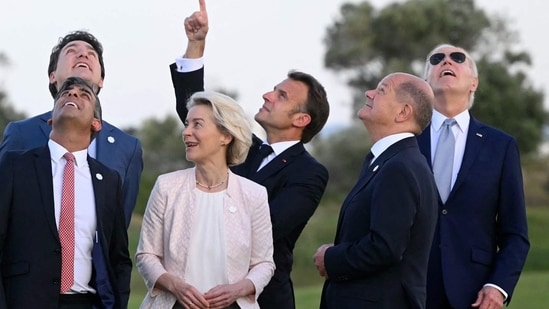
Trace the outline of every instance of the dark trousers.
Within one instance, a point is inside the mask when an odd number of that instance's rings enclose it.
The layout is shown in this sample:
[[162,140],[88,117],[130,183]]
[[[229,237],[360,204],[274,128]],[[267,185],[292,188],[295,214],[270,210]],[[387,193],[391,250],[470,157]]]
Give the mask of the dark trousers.
[[295,309],[295,300],[293,286],[291,279],[283,281],[278,281],[273,277],[268,285],[264,289],[258,298],[258,302],[261,309]]
[[58,309],[93,309],[94,304],[97,300],[97,296],[94,294],[62,294],[60,296]]

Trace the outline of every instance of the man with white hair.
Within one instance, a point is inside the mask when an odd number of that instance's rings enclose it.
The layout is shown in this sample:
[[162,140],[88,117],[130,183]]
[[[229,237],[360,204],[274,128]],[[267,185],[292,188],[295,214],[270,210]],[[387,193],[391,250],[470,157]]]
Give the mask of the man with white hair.
[[438,222],[431,251],[427,281],[427,309],[458,308],[502,308],[504,303],[509,302],[525,262],[529,247],[524,195],[519,152],[515,138],[506,133],[478,121],[469,112],[479,83],[478,72],[475,62],[463,48],[447,44],[436,46],[429,54],[425,66],[425,79],[431,86],[436,96],[431,124],[418,138],[420,149],[432,167],[439,193]]

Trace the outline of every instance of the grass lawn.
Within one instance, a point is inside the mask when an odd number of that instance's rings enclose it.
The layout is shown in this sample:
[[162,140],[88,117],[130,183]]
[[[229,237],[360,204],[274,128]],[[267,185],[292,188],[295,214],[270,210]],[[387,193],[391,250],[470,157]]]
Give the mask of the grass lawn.
[[[549,243],[546,239],[547,229],[549,225],[549,208],[527,208],[531,247],[524,271],[521,276],[509,308],[514,309],[534,309],[549,308],[549,261]],[[320,207],[317,211],[303,232],[296,246],[295,253],[294,270],[292,276],[294,278],[297,309],[318,309],[322,285],[322,281],[316,272],[312,263],[312,256],[318,245],[331,241],[335,227],[338,210],[334,207]],[[143,281],[134,265],[132,276],[131,295],[128,308],[133,309],[138,308],[146,292]],[[133,219],[129,230],[130,252],[133,258],[138,241],[141,222],[141,218],[136,215]]]
[[[549,308],[549,295],[548,291],[549,283],[549,272],[527,272],[522,274],[519,282],[517,286],[511,302],[509,306],[503,308],[516,309],[534,309]],[[319,307],[319,303],[322,286],[313,286],[309,287],[300,287],[295,290],[297,309],[314,309]]]

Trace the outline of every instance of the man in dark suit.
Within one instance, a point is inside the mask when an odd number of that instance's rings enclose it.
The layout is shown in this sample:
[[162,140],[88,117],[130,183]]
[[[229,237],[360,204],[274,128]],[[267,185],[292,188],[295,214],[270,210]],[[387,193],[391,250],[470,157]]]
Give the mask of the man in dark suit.
[[[138,139],[126,133],[103,120],[103,128],[90,145],[89,154],[104,164],[118,172],[122,179],[123,201],[124,205],[126,225],[130,223],[132,212],[135,207],[143,165],[141,144]],[[57,91],[67,78],[71,76],[78,76],[91,83],[98,86],[97,92],[102,88],[105,71],[103,60],[103,48],[100,42],[90,33],[83,31],[75,31],[60,39],[58,43],[52,50],[48,69],[49,79],[49,88],[53,98],[57,95]],[[0,145],[0,157],[9,150],[26,150],[45,145],[48,140],[51,127],[47,122],[51,117],[51,111],[27,119],[9,123],[5,129],[4,136]]]
[[[42,308],[84,309],[96,306],[100,308],[127,308],[132,263],[129,256],[127,235],[121,198],[120,178],[118,174],[89,156],[86,151],[91,140],[101,128],[101,109],[99,101],[91,85],[81,78],[71,77],[66,80],[56,97],[51,120],[52,130],[47,144],[25,152],[8,151],[0,160],[0,235],[0,307],[13,309]],[[74,190],[68,195],[75,202],[66,207],[66,187],[63,169],[69,164],[74,166]],[[68,233],[62,234],[64,221],[72,225]],[[72,245],[64,245],[63,238],[68,235],[72,238]],[[96,273],[97,266],[108,271]],[[67,265],[64,260],[72,256]],[[68,270],[69,276],[61,275]],[[68,209],[70,215],[65,218]]]
[[[478,121],[470,115],[469,110],[473,103],[474,94],[478,86],[478,74],[475,62],[464,49],[446,44],[438,46],[429,53],[425,68],[425,78],[434,90],[435,102],[431,125],[418,138],[420,149],[433,168],[440,192],[438,221],[430,257],[427,290],[427,309],[456,308],[502,308],[504,303],[509,303],[527,256],[529,245],[519,151],[515,140],[512,136]],[[436,161],[444,158],[437,158],[437,147],[441,143],[445,121],[451,121],[450,129],[451,149],[445,157],[450,157],[448,175],[438,180]]]
[[433,94],[428,84],[418,77],[403,73],[396,73],[385,76],[376,89],[365,92],[366,103],[357,113],[364,124],[374,144],[365,160],[359,179],[346,198],[340,211],[334,244],[321,245],[312,258],[320,274],[325,278],[320,308],[402,309],[409,308],[420,309],[425,307],[426,276],[430,246],[436,222],[437,191],[433,176],[425,159],[420,152],[415,138],[428,124],[432,114]]
[[[287,79],[275,86],[274,90],[263,94],[264,104],[255,116],[255,120],[262,126],[266,133],[266,142],[253,136],[253,144],[244,163],[231,168],[235,173],[253,180],[266,187],[268,194],[273,233],[275,274],[258,299],[261,309],[288,309],[295,308],[294,292],[290,275],[293,263],[293,249],[298,238],[309,219],[315,211],[325,190],[328,179],[328,171],[306,151],[304,144],[310,141],[322,128],[326,122],[329,114],[329,105],[324,88],[314,77],[301,72],[290,72]],[[200,0],[200,11],[193,14],[184,21],[188,42],[187,48],[184,58],[177,59],[171,70],[177,101],[177,111],[183,122],[187,115],[186,101],[191,94],[204,89],[204,71],[202,59],[208,27],[208,21],[204,0]],[[273,150],[264,160],[261,152],[270,145]]]

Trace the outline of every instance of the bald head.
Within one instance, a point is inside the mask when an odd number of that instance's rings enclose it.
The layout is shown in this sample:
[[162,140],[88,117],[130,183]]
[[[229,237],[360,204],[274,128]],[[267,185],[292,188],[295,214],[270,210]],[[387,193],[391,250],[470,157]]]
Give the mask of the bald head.
[[400,103],[413,105],[413,117],[417,125],[417,130],[415,130],[414,134],[418,135],[427,127],[431,120],[434,101],[434,94],[429,84],[419,77],[405,73],[397,72],[389,75],[385,78],[390,78],[394,80],[395,86],[395,90],[396,100]]

